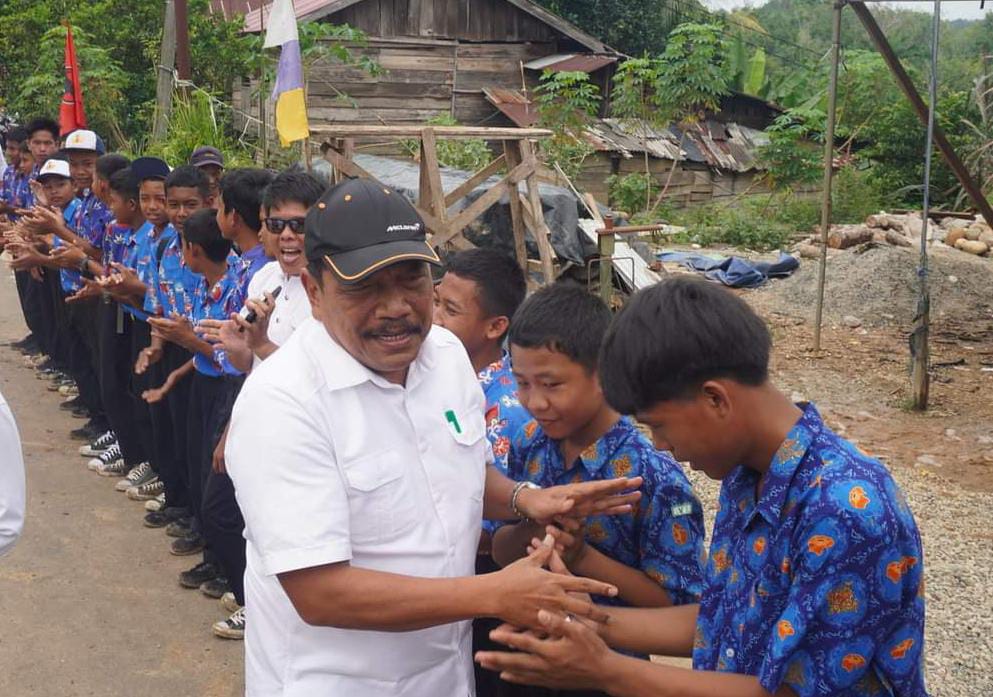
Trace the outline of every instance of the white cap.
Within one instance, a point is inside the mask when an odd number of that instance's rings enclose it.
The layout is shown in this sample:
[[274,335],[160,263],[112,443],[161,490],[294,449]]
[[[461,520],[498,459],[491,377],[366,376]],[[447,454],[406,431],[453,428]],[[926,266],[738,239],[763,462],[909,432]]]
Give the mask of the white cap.
[[66,136],[63,147],[64,150],[75,150],[97,152],[101,152],[103,149],[102,144],[95,132],[89,130],[77,129]]
[[66,178],[71,178],[69,163],[64,160],[53,158],[49,158],[42,166],[37,176],[38,180],[51,175],[60,176]]

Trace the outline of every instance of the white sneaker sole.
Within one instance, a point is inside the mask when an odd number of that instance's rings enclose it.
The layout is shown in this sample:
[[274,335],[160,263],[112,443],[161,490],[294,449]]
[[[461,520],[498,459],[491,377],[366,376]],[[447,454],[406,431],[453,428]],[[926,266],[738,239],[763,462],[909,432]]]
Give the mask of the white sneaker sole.
[[241,607],[234,598],[234,594],[229,591],[224,594],[219,600],[220,605],[227,613],[232,614],[241,608]]
[[231,640],[244,640],[244,630],[233,630],[223,622],[218,622],[213,625],[212,628],[214,635],[220,638]]
[[129,487],[126,492],[127,498],[134,501],[146,501],[155,500],[161,492],[161,490],[153,494],[149,493],[140,493],[137,487]]

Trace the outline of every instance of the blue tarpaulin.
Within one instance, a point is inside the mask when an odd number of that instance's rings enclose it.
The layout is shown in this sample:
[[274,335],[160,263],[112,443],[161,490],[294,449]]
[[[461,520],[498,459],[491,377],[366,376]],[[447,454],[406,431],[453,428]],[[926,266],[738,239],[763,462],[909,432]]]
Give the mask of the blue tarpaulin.
[[771,278],[785,278],[792,274],[799,266],[799,260],[788,254],[781,252],[778,260],[774,262],[754,262],[740,257],[714,258],[702,254],[683,252],[662,252],[657,255],[659,260],[666,262],[676,262],[689,269],[704,273],[705,277],[733,288],[754,288],[762,285]]

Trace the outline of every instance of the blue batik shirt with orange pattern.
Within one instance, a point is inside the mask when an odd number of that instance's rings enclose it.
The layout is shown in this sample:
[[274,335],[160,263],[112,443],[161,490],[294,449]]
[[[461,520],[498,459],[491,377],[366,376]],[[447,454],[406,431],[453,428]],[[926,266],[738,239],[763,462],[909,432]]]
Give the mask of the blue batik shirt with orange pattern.
[[[680,465],[667,453],[657,450],[628,417],[622,418],[572,463],[565,464],[559,442],[549,438],[533,419],[515,437],[508,460],[508,475],[515,480],[525,479],[544,487],[625,477],[643,477],[642,498],[633,513],[615,516],[591,516],[587,518],[585,537],[587,543],[605,555],[629,567],[641,570],[667,591],[674,605],[696,603],[702,590],[701,564],[704,554],[704,529],[702,509]],[[600,599],[604,604],[624,604],[610,599]]]
[[[182,236],[177,232],[165,245],[159,261],[155,296],[152,300],[146,297],[146,311],[168,318],[178,315],[189,316],[192,311],[194,290],[199,283],[200,275],[192,272],[185,264],[182,253],[183,245]],[[154,313],[150,306],[154,308]]]
[[774,457],[758,499],[759,473],[740,465],[723,482],[699,614],[693,653],[694,668],[755,675],[770,694],[786,683],[801,697],[818,695],[918,697],[926,695],[922,668],[924,616],[922,548],[916,524],[904,496],[884,466],[832,432],[812,405],[802,405],[803,414]]
[[[196,274],[197,282],[190,294],[192,303],[191,311],[187,316],[195,330],[203,319],[226,319],[241,308],[240,282],[241,278],[241,261],[237,255],[233,254],[228,257],[225,274],[210,287],[204,275]],[[200,373],[213,377],[220,377],[224,372],[222,366],[214,359],[197,352],[194,356],[194,368]]]
[[[0,200],[13,208],[26,208],[29,200],[30,193],[30,176],[19,172],[19,168],[9,165],[4,172],[0,185]],[[10,211],[7,215],[11,222],[19,221],[19,216]]]

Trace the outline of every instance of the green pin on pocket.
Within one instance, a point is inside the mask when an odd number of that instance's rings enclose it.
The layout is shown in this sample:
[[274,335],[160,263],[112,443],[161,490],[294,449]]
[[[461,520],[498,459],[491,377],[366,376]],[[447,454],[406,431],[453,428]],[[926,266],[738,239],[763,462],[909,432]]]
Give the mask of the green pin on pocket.
[[462,429],[460,424],[454,411],[449,410],[445,412],[445,418],[448,423],[452,428],[457,435],[462,435]]

